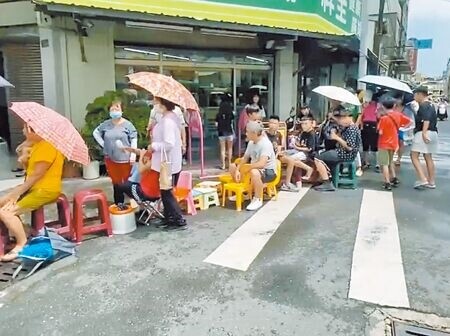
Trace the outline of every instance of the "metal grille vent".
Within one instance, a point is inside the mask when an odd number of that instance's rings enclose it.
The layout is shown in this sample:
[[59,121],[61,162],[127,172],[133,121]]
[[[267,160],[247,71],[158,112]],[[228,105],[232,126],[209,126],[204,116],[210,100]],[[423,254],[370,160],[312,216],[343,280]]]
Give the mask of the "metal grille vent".
[[402,322],[394,321],[392,327],[392,335],[395,336],[450,336],[450,333],[431,329],[408,324]]

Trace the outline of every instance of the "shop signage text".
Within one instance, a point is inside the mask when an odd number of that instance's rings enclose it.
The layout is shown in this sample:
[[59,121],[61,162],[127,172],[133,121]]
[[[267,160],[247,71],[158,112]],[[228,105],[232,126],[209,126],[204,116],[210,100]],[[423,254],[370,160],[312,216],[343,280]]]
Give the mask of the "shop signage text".
[[212,2],[233,5],[239,5],[243,6],[294,12],[314,14],[318,15],[342,29],[348,33],[357,34],[360,30],[361,5],[362,0],[203,0],[206,2]]

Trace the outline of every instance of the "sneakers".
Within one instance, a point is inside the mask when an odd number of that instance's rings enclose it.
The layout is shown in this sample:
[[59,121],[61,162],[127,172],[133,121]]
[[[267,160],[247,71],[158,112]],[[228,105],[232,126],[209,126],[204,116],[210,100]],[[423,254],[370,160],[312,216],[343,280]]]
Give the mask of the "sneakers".
[[299,192],[299,190],[296,185],[292,184],[294,183],[290,183],[288,184],[284,184],[281,186],[281,190],[283,191],[292,192]]
[[392,190],[392,186],[391,183],[384,183],[383,185],[383,189],[387,191],[391,191]]
[[129,209],[129,206],[125,204],[121,203],[120,203],[118,204],[117,205],[117,209],[120,211],[125,211]]
[[436,184],[432,183],[428,183],[425,187],[428,189],[436,189]]
[[376,173],[380,173],[380,166],[378,165],[375,166],[375,171]]
[[314,188],[316,191],[331,192],[335,191],[335,187],[333,185],[330,181],[327,181],[322,184],[318,186],[314,187]]
[[253,198],[253,199],[249,205],[246,208],[247,211],[255,211],[262,207],[263,205],[263,203],[261,199],[257,198]]
[[414,189],[419,190],[425,190],[423,189],[427,188],[428,182],[420,181],[416,181],[414,185]]
[[394,187],[398,187],[400,183],[399,179],[397,178],[393,178],[392,180],[391,178],[390,184]]

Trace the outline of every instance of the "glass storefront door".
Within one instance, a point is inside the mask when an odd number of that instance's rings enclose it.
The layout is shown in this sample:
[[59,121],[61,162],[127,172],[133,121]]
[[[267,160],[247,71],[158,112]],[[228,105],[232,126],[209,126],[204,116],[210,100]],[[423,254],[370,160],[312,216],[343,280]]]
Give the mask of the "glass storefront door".
[[[218,111],[222,95],[229,94],[234,102],[237,121],[242,110],[251,100],[255,93],[259,95],[268,117],[272,112],[273,101],[272,96],[272,74],[270,57],[266,59],[247,56],[235,56],[224,53],[179,51],[174,50],[157,52],[153,50],[146,50],[129,47],[116,47],[116,88],[120,89],[128,87],[124,75],[140,71],[159,72],[174,78],[184,85],[195,97],[199,105],[204,123],[204,133],[205,155],[206,160],[216,160],[219,156],[217,134],[215,119]],[[193,138],[193,149],[196,150],[198,139]],[[194,159],[198,157],[194,150]]]

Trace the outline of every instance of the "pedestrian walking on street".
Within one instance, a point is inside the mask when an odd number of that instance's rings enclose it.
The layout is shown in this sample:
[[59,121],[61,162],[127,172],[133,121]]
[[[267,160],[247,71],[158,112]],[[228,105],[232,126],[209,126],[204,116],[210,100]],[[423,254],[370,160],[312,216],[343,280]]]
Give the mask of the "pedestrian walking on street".
[[[415,133],[411,151],[411,159],[415,169],[418,179],[414,186],[415,189],[422,190],[427,188],[432,189],[436,189],[435,178],[435,166],[432,155],[437,153],[438,147],[437,113],[433,105],[428,99],[428,87],[420,86],[413,92],[415,93],[414,98],[419,104],[419,109],[416,116],[416,126],[414,132]],[[420,160],[420,154],[423,154],[426,164],[427,174],[424,173]]]
[[122,147],[128,147],[137,148],[137,131],[134,125],[123,117],[122,104],[121,100],[114,100],[111,105],[109,111],[110,118],[102,123],[94,130],[93,135],[98,144],[103,148],[103,152],[105,156],[105,163],[108,175],[111,179],[113,184],[114,202],[120,209],[125,209],[125,197],[118,186],[128,181],[132,166],[136,160],[136,154],[125,151]]

